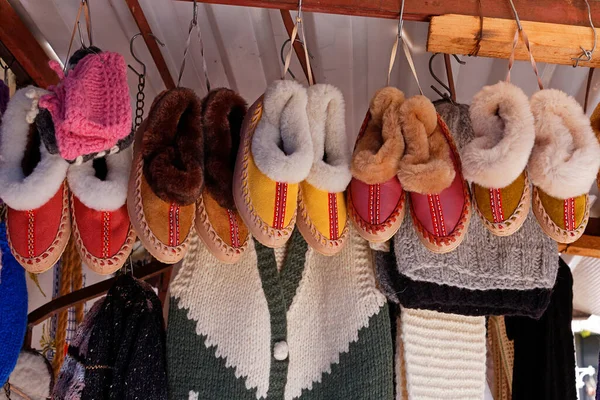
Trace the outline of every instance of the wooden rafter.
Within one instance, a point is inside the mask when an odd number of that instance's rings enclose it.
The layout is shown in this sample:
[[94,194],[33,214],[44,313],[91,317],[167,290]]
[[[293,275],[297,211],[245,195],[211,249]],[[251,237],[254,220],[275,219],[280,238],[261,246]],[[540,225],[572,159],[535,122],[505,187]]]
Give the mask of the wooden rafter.
[[152,31],[138,0],[125,0],[136,23],[141,33],[156,66],[167,89],[171,89],[175,87],[175,84],[159,46],[155,39],[153,37]]
[[[515,5],[521,19],[530,21],[589,26],[588,14],[585,2],[581,0],[574,1],[556,0],[514,0]],[[378,1],[360,0],[303,0],[302,5],[304,11],[384,18],[398,18],[401,0],[382,0]],[[431,17],[446,14],[459,14],[475,16],[479,16],[479,5],[478,0],[405,0],[405,9],[404,16],[405,20],[422,21],[428,21]],[[295,10],[298,6],[298,0],[198,0],[205,3],[209,3],[290,10]],[[513,19],[513,15],[508,0],[481,0],[483,4],[483,14],[487,17]],[[593,20],[600,21],[600,1],[589,1],[591,7]]]
[[0,0],[0,41],[5,49],[12,55],[20,66],[38,86],[45,88],[58,82],[58,77],[54,71],[48,66],[49,57],[9,3],[8,0]]

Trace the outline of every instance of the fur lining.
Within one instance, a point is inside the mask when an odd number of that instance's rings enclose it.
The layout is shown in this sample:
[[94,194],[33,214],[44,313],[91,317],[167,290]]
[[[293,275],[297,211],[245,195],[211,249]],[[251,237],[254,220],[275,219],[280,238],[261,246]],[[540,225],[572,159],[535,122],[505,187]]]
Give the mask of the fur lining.
[[309,127],[307,113],[307,89],[295,81],[285,80],[276,80],[270,84],[265,93],[263,100],[263,113],[252,139],[252,153],[255,163],[259,170],[274,181],[290,183],[298,183],[306,179],[311,169],[314,157],[312,140]]
[[28,139],[29,130],[38,112],[38,101],[41,96],[47,93],[45,90],[31,86],[18,90],[12,98],[4,115],[0,136],[0,197],[10,207],[16,210],[31,210],[39,208],[46,203],[56,194],[64,180],[68,166],[68,163],[59,156],[49,154],[44,145],[40,143],[41,158],[35,167],[32,173],[26,176],[23,170],[22,163]]
[[319,189],[332,193],[344,192],[352,177],[349,166],[350,158],[345,122],[345,107],[343,95],[339,89],[329,84],[317,84],[307,88],[308,100],[307,112],[314,152],[314,162],[307,180],[310,184]]
[[484,87],[473,99],[470,112],[475,138],[468,144],[464,148],[461,155],[462,165],[465,179],[487,188],[503,188],[511,184],[525,170],[535,139],[534,120],[530,110],[528,98],[521,89],[514,85],[506,82],[500,82],[494,85]]
[[87,207],[99,211],[115,211],[124,205],[126,201],[128,184],[132,158],[131,147],[120,152],[106,157],[107,174],[106,179],[102,180],[98,178],[92,161],[87,162],[80,165],[72,165],[67,172],[67,176],[69,187],[73,194]]
[[364,133],[357,141],[352,159],[351,170],[354,177],[368,184],[383,183],[393,178],[398,172],[399,161],[403,154],[405,145],[400,126],[400,108],[405,99],[404,94],[398,89],[391,87],[386,87],[377,91],[371,101],[369,112],[370,118]]
[[415,96],[405,101],[400,110],[400,115],[402,130],[406,144],[406,151],[400,162],[400,168],[398,174],[400,182],[405,190],[421,194],[438,194],[450,186],[455,176],[455,169],[451,158],[449,145],[439,127],[437,121],[437,114],[435,108],[429,99],[423,96]]
[[208,191],[221,207],[234,210],[235,206],[232,189],[234,168],[237,154],[240,143],[240,130],[247,111],[247,105],[244,99],[231,89],[220,88],[212,91],[205,97],[202,103],[203,116],[202,121],[205,147],[205,184]]
[[535,130],[536,136],[528,167],[529,176],[533,184],[551,196],[560,199],[575,197],[589,192],[590,188],[595,181],[600,165],[600,145],[582,108],[574,98],[561,91],[553,89],[547,89],[538,92],[531,97],[531,110],[535,119]]
[[183,88],[176,88],[162,92],[155,100],[150,110],[143,136],[141,149],[144,162],[143,173],[148,183],[156,195],[165,202],[173,202],[182,206],[192,204],[198,199],[202,191],[204,183],[203,165],[204,161],[204,146],[201,122],[201,101],[191,89]]

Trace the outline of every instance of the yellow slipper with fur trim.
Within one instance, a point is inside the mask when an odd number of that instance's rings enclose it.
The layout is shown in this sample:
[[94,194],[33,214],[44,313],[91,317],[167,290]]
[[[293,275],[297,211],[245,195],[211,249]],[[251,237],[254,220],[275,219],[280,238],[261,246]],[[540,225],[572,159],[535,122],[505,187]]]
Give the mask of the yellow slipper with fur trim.
[[307,93],[305,88],[295,81],[278,80],[269,85],[265,94],[249,108],[242,127],[240,147],[236,162],[233,185],[235,204],[240,215],[252,235],[265,246],[274,248],[283,246],[290,237],[295,225],[298,200],[299,183],[307,179],[313,163],[313,148],[306,111],[307,103]]
[[345,110],[343,96],[339,89],[327,84],[317,84],[307,88],[308,98],[307,112],[314,153],[314,161],[310,172],[306,180],[300,183],[298,228],[309,245],[324,255],[334,255],[342,249],[347,235],[347,210],[344,192],[352,177],[350,171],[350,156],[345,127]]
[[528,171],[533,186],[533,210],[541,227],[548,236],[560,243],[572,243],[583,234],[589,218],[589,202],[588,193],[596,178],[600,164],[600,145],[582,108],[574,98],[561,91],[553,89],[546,89],[534,94],[531,99],[531,110],[534,117],[536,138],[528,166]]
[[472,183],[472,193],[476,209],[485,227],[497,236],[508,236],[518,231],[525,221],[530,209],[531,191],[525,169],[534,144],[535,136],[534,122],[527,97],[519,87],[502,81],[494,85],[484,87],[473,99],[470,109],[470,114],[475,138],[463,148],[461,158],[465,179]]

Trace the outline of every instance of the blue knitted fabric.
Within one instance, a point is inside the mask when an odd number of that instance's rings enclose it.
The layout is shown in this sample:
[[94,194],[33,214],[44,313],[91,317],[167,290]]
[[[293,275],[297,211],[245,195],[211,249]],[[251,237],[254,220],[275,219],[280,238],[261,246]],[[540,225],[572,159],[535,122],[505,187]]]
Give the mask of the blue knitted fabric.
[[5,223],[0,223],[0,249],[2,257],[2,266],[0,279],[0,385],[4,384],[15,367],[25,337],[27,321],[28,301],[25,276],[25,272],[12,255],[8,246]]

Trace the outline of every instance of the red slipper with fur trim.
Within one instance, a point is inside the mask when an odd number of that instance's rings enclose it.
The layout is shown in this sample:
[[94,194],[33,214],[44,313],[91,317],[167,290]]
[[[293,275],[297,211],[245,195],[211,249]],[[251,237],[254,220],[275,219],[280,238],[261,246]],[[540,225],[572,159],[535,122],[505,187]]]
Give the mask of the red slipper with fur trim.
[[50,154],[41,141],[34,120],[39,111],[38,102],[40,96],[48,92],[41,89],[30,86],[16,92],[11,99],[3,116],[0,151],[0,196],[8,207],[7,218],[7,230],[9,245],[16,260],[28,271],[34,273],[41,273],[52,267],[61,256],[68,242],[71,231],[67,184],[64,182],[68,165],[60,156]]
[[438,115],[432,103],[425,96],[414,96],[406,101],[401,107],[400,114],[402,129],[406,145],[405,153],[400,162],[398,177],[405,190],[409,192],[411,216],[419,239],[431,251],[437,253],[446,253],[458,247],[466,234],[471,214],[471,207],[468,186],[462,175],[460,158],[452,137],[443,119]]
[[351,163],[352,179],[347,191],[347,200],[350,217],[359,234],[365,239],[374,242],[383,242],[389,240],[400,228],[405,212],[405,193],[397,177],[399,161],[404,152],[404,142],[399,122],[399,112],[404,99],[404,94],[396,88],[386,87],[378,91],[371,101],[370,108],[359,133]]
[[147,118],[135,134],[133,163],[128,189],[127,204],[129,215],[133,226],[144,247],[159,261],[172,264],[181,260],[186,253],[188,236],[194,224],[195,212],[195,204],[201,194],[204,183],[204,147],[201,123],[201,101],[191,89],[183,88],[176,88],[163,92],[155,99]]
[[121,268],[125,263],[132,250],[135,239],[135,233],[131,225],[126,207],[127,189],[132,160],[131,149],[126,149],[121,152],[78,165],[72,165],[67,174],[67,178],[71,192],[71,205],[72,223],[76,246],[85,264],[92,270],[100,274],[110,274]]
[[228,263],[235,263],[240,259],[248,246],[249,236],[248,230],[238,213],[235,205],[232,188],[235,163],[240,141],[240,131],[247,110],[246,103],[239,95],[232,90],[223,88],[211,91],[202,101],[202,123],[204,139],[205,171],[205,187],[197,203],[195,227],[199,236],[214,256],[221,261]]

